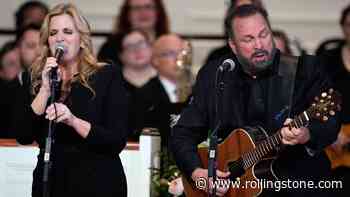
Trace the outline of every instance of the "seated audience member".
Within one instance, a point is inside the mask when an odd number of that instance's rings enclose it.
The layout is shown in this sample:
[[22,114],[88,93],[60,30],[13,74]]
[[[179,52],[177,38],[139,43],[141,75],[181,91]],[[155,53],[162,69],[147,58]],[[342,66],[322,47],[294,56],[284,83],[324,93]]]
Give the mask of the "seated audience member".
[[18,30],[17,35],[17,42],[20,58],[21,68],[22,68],[21,72],[19,76],[19,81],[23,86],[27,86],[29,82],[29,75],[28,70],[31,65],[38,56],[39,56],[40,52],[39,44],[40,36],[40,26],[39,26],[35,24],[30,24]]
[[10,81],[14,80],[17,76],[21,68],[20,67],[19,55],[18,50],[14,41],[10,41],[10,42],[5,43],[2,48],[0,54],[0,78],[5,81]]
[[168,17],[166,13],[164,5],[162,0],[124,0],[123,4],[122,4],[118,15],[115,22],[114,31],[112,35],[102,46],[98,54],[98,59],[105,61],[111,61],[117,64],[121,63],[120,62],[119,55],[117,49],[120,44],[117,39],[119,34],[124,34],[132,30],[137,29],[142,31],[146,33],[151,42],[152,42],[158,37],[169,32],[169,26]]
[[48,12],[48,8],[47,5],[42,2],[38,1],[28,1],[21,5],[16,12],[15,15],[16,30],[20,29],[30,24],[35,24],[41,26],[45,17]]
[[[344,125],[350,125],[350,93],[349,89],[350,79],[350,4],[342,12],[340,20],[340,25],[343,32],[344,37],[344,41],[339,44],[336,48],[325,50],[319,54],[327,63],[324,65],[328,65],[327,69],[336,87],[342,95],[342,100],[341,123]],[[333,169],[334,179],[343,181],[343,188],[339,194],[339,196],[347,196],[350,191],[350,167],[344,167],[350,165],[349,159],[344,159],[344,163],[340,167]],[[350,133],[349,129],[342,129],[339,134],[337,140],[330,148],[335,151],[340,157],[347,153],[349,155],[350,139]],[[331,160],[332,164],[336,161]]]
[[179,55],[185,47],[185,42],[178,36],[174,34],[168,34],[162,36],[156,40],[153,46],[152,61],[152,66],[158,71],[158,76],[153,78],[142,88],[137,93],[138,102],[142,112],[139,118],[139,122],[142,123],[142,128],[147,127],[157,128],[160,133],[163,147],[166,147],[168,140],[168,136],[170,132],[171,115],[179,114],[185,103],[180,103],[176,92],[178,88],[177,84],[177,80],[180,74],[177,62]]
[[151,60],[152,50],[148,39],[145,33],[143,33],[140,31],[135,30],[122,36],[121,37],[121,44],[118,49],[120,56],[121,61],[123,68],[122,67],[124,77],[131,89],[139,88],[143,86],[152,78],[156,76],[156,71],[151,65]]
[[0,99],[0,138],[10,138],[10,137],[14,138],[16,136],[12,130],[11,119],[12,107],[14,103],[16,88],[18,88],[18,85],[15,80],[20,70],[20,65],[18,55],[19,57],[15,42],[11,41],[6,43],[0,50],[0,90],[1,94]]
[[272,33],[276,47],[277,48],[283,53],[288,55],[292,55],[292,52],[290,48],[290,43],[289,39],[287,35],[284,31],[280,30],[273,30]]
[[131,137],[130,135],[128,140],[137,141],[142,128],[140,128],[140,123],[138,123],[136,117],[140,110],[135,102],[138,100],[136,93],[139,89],[145,86],[150,80],[152,78],[156,76],[156,71],[151,65],[151,60],[152,50],[148,38],[146,34],[137,30],[135,30],[128,33],[124,34],[118,36],[118,40],[122,44],[117,46],[118,48],[118,52],[121,62],[123,74],[125,81],[126,86],[130,96],[129,102],[130,106],[130,113],[129,124],[131,132]]

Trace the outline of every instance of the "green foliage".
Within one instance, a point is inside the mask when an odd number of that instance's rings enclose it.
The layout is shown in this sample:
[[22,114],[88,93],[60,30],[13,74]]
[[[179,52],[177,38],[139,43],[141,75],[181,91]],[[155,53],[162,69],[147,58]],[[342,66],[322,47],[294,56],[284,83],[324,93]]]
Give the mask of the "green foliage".
[[169,183],[180,176],[180,172],[176,165],[174,160],[173,159],[167,151],[163,151],[159,153],[161,163],[160,168],[153,168],[151,169],[152,173],[152,179],[151,183],[152,191],[151,197],[171,197],[172,195],[168,193]]

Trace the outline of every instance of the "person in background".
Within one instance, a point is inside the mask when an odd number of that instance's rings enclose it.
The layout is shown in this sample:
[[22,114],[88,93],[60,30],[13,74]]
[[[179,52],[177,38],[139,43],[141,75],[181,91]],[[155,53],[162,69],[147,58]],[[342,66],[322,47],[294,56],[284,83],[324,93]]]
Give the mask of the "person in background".
[[112,34],[102,46],[98,54],[98,59],[105,61],[111,61],[119,65],[120,61],[118,51],[117,49],[120,44],[116,38],[118,37],[118,34],[124,34],[132,30],[136,29],[142,31],[146,33],[148,38],[151,43],[157,38],[161,35],[165,34],[170,32],[170,28],[169,21],[165,8],[164,4],[162,0],[125,0],[121,6],[119,14],[116,19],[113,32]]
[[0,51],[0,78],[5,81],[10,81],[14,80],[17,76],[21,69],[19,58],[19,53],[15,41],[9,41],[3,45]]
[[185,103],[180,103],[176,93],[177,87],[177,81],[179,73],[179,68],[177,65],[177,57],[184,48],[184,40],[174,34],[167,34],[160,37],[154,42],[152,54],[152,65],[157,71],[158,75],[150,80],[144,87],[137,92],[139,100],[137,101],[141,107],[142,111],[141,116],[138,118],[141,123],[142,128],[149,127],[157,128],[160,131],[162,146],[166,148],[168,143],[168,139],[170,131],[171,114],[179,114]]
[[[337,44],[335,48],[321,50],[319,55],[326,63],[326,69],[330,75],[336,87],[342,95],[342,100],[341,123],[345,126],[350,124],[350,93],[349,89],[350,79],[350,5],[349,5],[343,9],[339,22],[341,28],[343,33],[343,40]],[[343,180],[343,187],[336,196],[347,196],[350,191],[349,187],[350,183],[350,169],[349,167],[350,163],[349,159],[344,159],[343,163],[332,171],[335,180]],[[337,155],[340,159],[344,156],[349,155],[350,139],[350,129],[342,129],[339,134],[337,139],[333,145],[329,147],[329,150],[333,150]],[[336,160],[330,162],[336,162]]]
[[0,138],[15,138],[15,133],[12,127],[12,111],[14,103],[16,90],[19,87],[15,80],[20,70],[19,56],[15,41],[11,41],[4,44],[0,50],[0,90],[1,94],[0,99]]
[[[21,144],[29,144],[36,141],[40,149],[36,167],[33,173],[32,196],[39,197],[43,195],[43,176],[45,141],[48,133],[49,121],[53,121],[55,125],[54,140],[50,157],[51,163],[49,176],[50,196],[55,197],[69,196],[104,197],[127,196],[127,184],[122,164],[119,155],[126,145],[128,133],[127,126],[128,103],[126,90],[124,86],[120,69],[98,62],[93,53],[90,27],[84,16],[71,4],[58,4],[50,10],[43,23],[40,35],[40,54],[31,67],[31,98],[25,98],[25,102],[20,106],[17,118],[17,132],[17,141]],[[57,73],[60,80],[54,103],[48,105],[49,99],[51,95],[50,74],[53,68],[58,68]],[[65,52],[59,65],[54,57],[57,44],[63,45]]]
[[29,68],[37,57],[39,56],[40,52],[39,42],[40,40],[40,26],[35,24],[30,24],[18,30],[16,37],[19,54],[19,57],[21,65],[21,70],[18,76],[19,83],[26,89],[28,89],[30,79]]
[[277,48],[283,53],[287,55],[292,55],[292,52],[290,47],[290,43],[289,39],[287,35],[284,31],[280,30],[273,30],[272,33],[276,47]]
[[47,6],[47,5],[40,1],[27,1],[21,5],[15,13],[15,22],[16,30],[18,30],[30,24],[35,24],[39,26],[41,26],[42,23],[45,17],[49,10]]
[[142,130],[142,123],[138,122],[137,116],[140,114],[140,108],[138,105],[137,101],[141,99],[137,96],[136,92],[141,89],[149,83],[151,79],[157,75],[156,71],[151,65],[152,48],[149,40],[146,33],[136,30],[132,30],[131,32],[119,35],[117,38],[121,44],[117,46],[119,56],[121,61],[123,76],[125,80],[126,87],[130,95],[129,100],[130,108],[130,116],[129,120],[130,132],[129,140],[134,141],[138,141],[139,136]]
[[143,86],[152,78],[156,76],[156,70],[151,66],[151,62],[152,50],[150,42],[146,34],[138,30],[134,30],[120,37],[120,41],[121,45],[119,45],[118,49],[122,65],[123,75],[127,82],[130,87],[129,89],[139,88]]

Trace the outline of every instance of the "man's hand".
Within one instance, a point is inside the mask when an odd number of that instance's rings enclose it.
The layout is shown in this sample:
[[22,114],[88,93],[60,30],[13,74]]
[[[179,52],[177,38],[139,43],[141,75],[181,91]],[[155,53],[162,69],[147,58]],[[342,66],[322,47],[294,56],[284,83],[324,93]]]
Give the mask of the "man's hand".
[[[293,128],[291,130],[287,127],[283,127],[281,130],[282,139],[282,143],[288,145],[304,144],[308,142],[310,139],[310,132],[308,128],[304,127],[298,128],[299,129]],[[284,124],[285,125],[289,124],[292,120],[293,119],[287,119]]]
[[[206,169],[200,168],[196,168],[193,172],[191,177],[196,183],[196,181],[205,179],[207,184],[208,184],[208,170]],[[216,173],[218,179],[223,179],[227,178],[230,174],[230,172],[224,172],[217,170]],[[217,187],[216,190],[216,195],[221,196],[222,196],[227,192],[229,188],[219,187]],[[211,191],[212,185],[212,181],[209,181],[209,188]],[[207,189],[206,191],[208,192]]]

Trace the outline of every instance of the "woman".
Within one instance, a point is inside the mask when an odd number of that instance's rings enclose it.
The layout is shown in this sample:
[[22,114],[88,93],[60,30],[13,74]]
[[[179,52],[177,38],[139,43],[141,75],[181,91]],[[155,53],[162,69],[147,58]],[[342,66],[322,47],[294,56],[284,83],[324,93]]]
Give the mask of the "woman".
[[[72,4],[59,4],[52,9],[45,18],[41,31],[41,54],[32,66],[32,91],[34,95],[34,100],[23,107],[25,111],[21,120],[22,132],[18,137],[18,141],[23,144],[31,143],[35,140],[39,144],[40,152],[38,158],[38,162],[33,174],[32,197],[42,196],[43,154],[49,119],[56,122],[56,129],[54,133],[54,143],[52,149],[51,159],[53,163],[50,176],[51,190],[51,196],[102,196],[106,197],[119,196],[127,196],[126,180],[121,162],[118,155],[126,145],[127,137],[127,108],[126,90],[123,88],[121,72],[112,66],[99,64],[93,55],[90,34],[90,27],[85,19]],[[58,75],[61,80],[56,103],[47,106],[50,92],[49,74],[53,67],[58,67]],[[56,64],[57,60],[53,56],[57,42],[64,46],[65,52],[60,65]]]
[[141,111],[141,105],[143,104],[138,97],[136,93],[145,86],[152,78],[156,76],[157,72],[151,65],[151,60],[152,50],[150,45],[150,41],[145,33],[138,30],[133,30],[131,32],[119,35],[117,39],[121,44],[117,46],[117,50],[122,64],[122,68],[123,76],[125,80],[127,89],[130,94],[130,108],[129,106],[130,112],[129,125],[132,126],[128,129],[132,131],[129,140],[134,141],[138,141],[140,132],[143,128],[139,118]]
[[169,33],[169,23],[165,8],[162,0],[124,0],[122,6],[115,24],[114,31],[113,35],[103,44],[99,52],[98,57],[101,60],[112,61],[115,63],[120,63],[119,55],[116,47],[121,44],[117,39],[118,35],[127,33],[134,29],[138,29],[146,33],[151,42],[152,42],[161,35]]
[[156,76],[156,71],[151,65],[151,59],[152,51],[149,40],[146,34],[138,30],[134,30],[128,33],[127,33],[120,36],[120,41],[121,45],[118,45],[118,51],[121,62],[123,66],[123,75],[131,90],[132,89],[139,88],[143,86],[152,78]]

